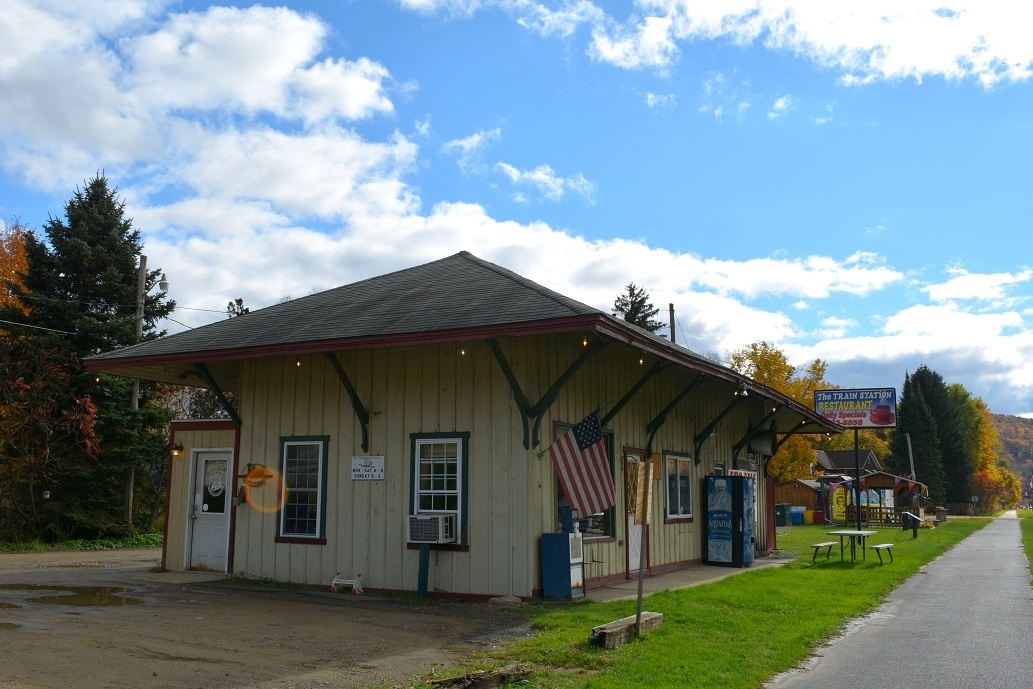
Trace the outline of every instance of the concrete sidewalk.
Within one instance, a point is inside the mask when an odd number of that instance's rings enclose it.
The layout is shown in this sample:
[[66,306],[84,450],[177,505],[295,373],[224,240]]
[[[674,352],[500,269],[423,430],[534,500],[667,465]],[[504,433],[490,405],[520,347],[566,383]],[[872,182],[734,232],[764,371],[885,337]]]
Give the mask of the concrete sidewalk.
[[1033,616],[1029,564],[1022,545],[1020,523],[1012,511],[977,531],[904,583],[874,613],[852,623],[843,635],[818,651],[803,668],[774,678],[766,687],[786,689],[847,685],[854,689],[879,689],[892,686],[913,689],[987,689],[1030,686],[1033,670],[1029,631]]
[[[743,568],[702,565],[691,567],[653,577],[647,573],[643,580],[643,597],[662,591],[686,588],[719,580],[753,570],[780,566],[792,561],[792,559],[769,557],[756,558],[750,567]],[[631,579],[599,589],[587,589],[586,600],[600,602],[637,598],[638,586],[637,572]]]

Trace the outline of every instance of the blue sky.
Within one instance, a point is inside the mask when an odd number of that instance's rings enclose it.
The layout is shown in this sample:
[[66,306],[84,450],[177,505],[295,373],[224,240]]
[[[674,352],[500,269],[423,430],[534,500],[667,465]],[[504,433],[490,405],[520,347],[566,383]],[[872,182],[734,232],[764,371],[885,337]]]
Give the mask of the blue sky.
[[648,289],[656,306],[676,305],[679,343],[720,356],[762,339],[779,347],[797,364],[824,358],[830,382],[846,387],[901,387],[906,372],[924,364],[983,398],[998,413],[1033,414],[1033,298],[1029,222],[1033,209],[1029,169],[1033,156],[1033,10],[1002,2],[621,2],[503,0],[303,2],[243,7],[186,2],[7,0],[0,16],[0,218],[39,228],[98,169],[116,186],[146,244],[150,265],[167,271],[178,306],[170,332],[223,318],[226,302],[241,296],[252,309],[466,250],[603,310],[630,280]]

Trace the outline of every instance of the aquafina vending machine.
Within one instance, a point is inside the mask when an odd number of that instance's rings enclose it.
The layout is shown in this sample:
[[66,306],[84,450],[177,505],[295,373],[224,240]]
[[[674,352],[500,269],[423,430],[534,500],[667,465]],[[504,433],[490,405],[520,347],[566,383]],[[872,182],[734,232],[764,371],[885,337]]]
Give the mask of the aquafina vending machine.
[[754,560],[754,534],[756,514],[756,480],[748,475],[705,476],[703,489],[705,522],[703,545],[703,564],[739,567],[749,566]]

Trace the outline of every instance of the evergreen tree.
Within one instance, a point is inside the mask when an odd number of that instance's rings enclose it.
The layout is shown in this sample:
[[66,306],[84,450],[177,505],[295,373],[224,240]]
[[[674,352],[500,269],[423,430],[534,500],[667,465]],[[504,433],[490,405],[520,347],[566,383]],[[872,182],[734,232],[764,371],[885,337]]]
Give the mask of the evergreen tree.
[[[165,455],[168,415],[165,409],[147,406],[150,385],[142,385],[139,411],[129,409],[133,382],[123,378],[91,375],[80,365],[83,357],[136,343],[136,308],[141,250],[140,234],[125,213],[125,206],[102,175],[95,176],[65,204],[65,219],[51,217],[43,227],[45,239],[30,231],[25,236],[26,269],[19,284],[12,284],[14,303],[0,309],[0,319],[25,324],[26,328],[9,327],[13,334],[36,339],[66,368],[72,399],[90,398],[98,413],[96,431],[101,443],[97,462],[85,462],[61,485],[51,491],[64,520],[61,530],[70,535],[94,536],[134,528],[122,518],[123,480],[131,468],[145,468]],[[160,337],[154,322],[172,313],[175,303],[167,299],[164,290],[150,295],[162,271],[156,268],[145,275],[142,340]]]
[[945,502],[958,503],[968,502],[972,494],[972,478],[976,470],[971,444],[966,436],[965,411],[961,399],[952,396],[942,376],[923,365],[918,368],[912,376],[912,382],[919,390],[937,424],[937,434],[944,475]]
[[618,296],[614,303],[612,315],[621,317],[626,321],[654,333],[665,327],[665,324],[653,318],[660,312],[649,300],[649,296],[643,288],[638,287],[632,282],[627,285],[624,292]]
[[938,505],[945,502],[946,490],[937,421],[923,396],[921,388],[910,373],[905,379],[902,393],[897,405],[897,425],[891,440],[892,456],[890,460],[890,468],[899,475],[908,477],[911,473],[911,458],[913,458],[915,479],[928,487],[930,500]]

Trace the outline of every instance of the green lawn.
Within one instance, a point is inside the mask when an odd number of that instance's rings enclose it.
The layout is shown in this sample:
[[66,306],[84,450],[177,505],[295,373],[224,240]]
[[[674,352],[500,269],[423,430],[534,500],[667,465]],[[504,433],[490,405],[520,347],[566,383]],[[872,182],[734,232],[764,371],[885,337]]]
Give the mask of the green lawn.
[[[518,686],[587,688],[688,687],[756,688],[777,673],[796,666],[817,646],[834,635],[850,619],[871,611],[895,588],[943,552],[989,522],[990,518],[954,518],[936,529],[921,529],[916,540],[910,531],[883,528],[868,543],[894,542],[894,563],[881,566],[873,552],[866,561],[840,563],[837,546],[828,562],[820,554],[817,565],[812,565],[810,544],[830,540],[824,526],[796,526],[778,537],[778,549],[794,552],[801,557],[782,567],[751,570],[722,581],[693,588],[656,594],[645,600],[644,609],[664,613],[662,627],[617,650],[601,650],[587,644],[592,627],[635,614],[635,602],[538,604],[530,612],[536,635],[511,642],[479,659],[478,665],[465,670],[492,668],[518,661],[530,662],[537,668],[531,680]],[[1033,526],[1033,518],[1023,524]]]

